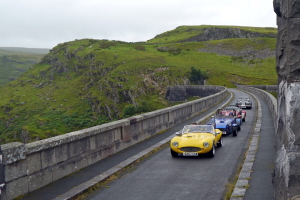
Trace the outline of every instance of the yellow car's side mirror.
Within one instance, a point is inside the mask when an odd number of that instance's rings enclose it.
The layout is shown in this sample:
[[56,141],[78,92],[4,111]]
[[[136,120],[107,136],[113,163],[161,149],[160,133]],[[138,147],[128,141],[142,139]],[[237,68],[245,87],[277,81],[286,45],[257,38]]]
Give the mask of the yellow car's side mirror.
[[175,136],[179,136],[183,135],[179,132],[174,133],[177,135]]

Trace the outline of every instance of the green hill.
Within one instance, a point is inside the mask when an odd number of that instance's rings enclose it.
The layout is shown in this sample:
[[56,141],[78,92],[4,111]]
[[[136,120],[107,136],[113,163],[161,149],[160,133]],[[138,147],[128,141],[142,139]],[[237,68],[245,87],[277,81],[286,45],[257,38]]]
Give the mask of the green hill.
[[[251,28],[252,33],[241,31],[246,28],[194,26],[181,26],[174,30],[160,35],[144,43],[128,43],[120,41],[116,41],[85,39],[72,41],[57,45],[36,64],[17,79],[4,86],[0,87],[0,142],[5,143],[16,141],[22,141],[27,142],[47,138],[115,120],[132,115],[166,107],[171,105],[165,98],[167,86],[184,85],[190,85],[189,74],[192,67],[200,70],[208,76],[207,85],[225,85],[232,88],[237,84],[262,85],[267,84],[271,85],[277,83],[277,76],[275,68],[276,29],[266,28]],[[191,29],[197,31],[191,35]],[[222,39],[215,39],[222,34]],[[167,43],[161,42],[169,38]]]
[[15,54],[13,55],[20,54],[41,54],[43,55],[49,53],[50,49],[42,48],[31,48],[15,47],[0,47],[0,55],[2,50],[9,51],[10,51],[10,54]]
[[48,53],[49,51],[50,50],[42,49],[23,48],[7,47],[0,47],[0,85],[4,85],[9,82],[16,79],[23,73],[26,71],[33,65],[40,61],[44,54]]

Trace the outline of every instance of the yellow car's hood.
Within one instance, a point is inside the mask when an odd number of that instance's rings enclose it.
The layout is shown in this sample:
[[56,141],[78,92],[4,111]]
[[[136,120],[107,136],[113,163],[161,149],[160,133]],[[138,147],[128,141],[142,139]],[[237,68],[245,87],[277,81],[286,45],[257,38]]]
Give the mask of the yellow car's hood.
[[184,134],[181,136],[176,137],[172,140],[175,141],[177,141],[179,143],[179,147],[192,146],[202,146],[203,142],[211,142],[214,138],[215,136],[213,134],[207,133],[186,133],[188,134]]

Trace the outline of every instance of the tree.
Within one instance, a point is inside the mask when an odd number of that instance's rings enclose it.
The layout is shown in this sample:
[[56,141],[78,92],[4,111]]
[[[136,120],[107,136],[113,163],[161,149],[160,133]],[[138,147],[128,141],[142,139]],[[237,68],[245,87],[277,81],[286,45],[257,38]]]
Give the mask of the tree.
[[201,70],[200,69],[196,69],[196,68],[192,66],[190,71],[188,73],[190,82],[193,84],[200,84],[198,85],[202,84],[202,85],[204,84],[204,80],[208,78],[208,76],[206,72],[201,72]]

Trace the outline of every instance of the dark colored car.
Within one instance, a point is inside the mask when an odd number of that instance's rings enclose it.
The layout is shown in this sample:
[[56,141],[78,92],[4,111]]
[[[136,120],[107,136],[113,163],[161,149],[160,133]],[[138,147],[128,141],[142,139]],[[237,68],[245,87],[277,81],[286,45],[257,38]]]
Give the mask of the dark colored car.
[[218,109],[215,115],[216,116],[212,116],[212,124],[216,130],[217,129],[218,129],[223,132],[222,133],[223,135],[227,135],[232,134],[233,136],[237,136],[238,130],[238,124],[241,125],[241,120],[242,119],[238,118],[231,113],[228,115],[223,115],[223,112],[222,114],[223,109]]
[[238,98],[236,104],[237,107],[243,108],[247,108],[251,109],[252,107],[252,102],[249,96],[242,96]]

